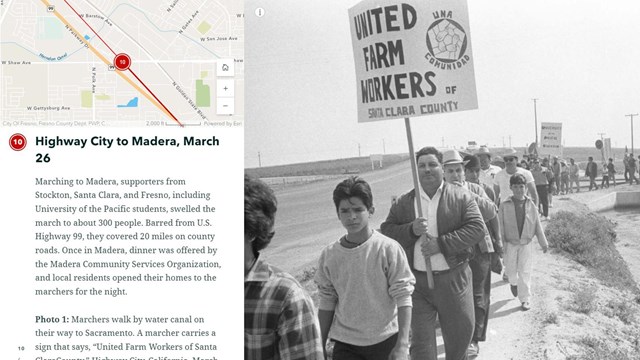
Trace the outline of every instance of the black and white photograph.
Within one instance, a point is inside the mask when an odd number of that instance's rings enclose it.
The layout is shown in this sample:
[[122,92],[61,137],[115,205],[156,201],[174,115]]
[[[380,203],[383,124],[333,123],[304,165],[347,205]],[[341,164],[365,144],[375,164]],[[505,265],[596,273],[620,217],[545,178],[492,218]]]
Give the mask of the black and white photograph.
[[[245,120],[244,124],[245,208],[245,359],[494,359],[640,359],[640,239],[640,203],[638,133],[640,114],[640,21],[640,3],[625,1],[500,1],[441,0],[429,1],[361,0],[340,1],[246,0],[245,5]],[[276,285],[293,295],[291,302],[277,297]],[[286,318],[285,324],[269,325],[274,318]]]

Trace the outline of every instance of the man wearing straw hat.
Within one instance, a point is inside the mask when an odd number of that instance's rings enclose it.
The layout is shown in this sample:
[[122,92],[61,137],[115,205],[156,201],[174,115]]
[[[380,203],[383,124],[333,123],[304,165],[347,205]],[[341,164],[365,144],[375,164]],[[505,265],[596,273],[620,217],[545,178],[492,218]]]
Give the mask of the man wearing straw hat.
[[513,194],[509,184],[511,176],[518,173],[522,174],[526,180],[526,191],[533,202],[537,207],[539,203],[538,200],[538,196],[533,176],[530,171],[520,167],[517,167],[518,157],[517,151],[511,147],[503,156],[504,161],[505,159],[505,168],[500,171],[494,178],[494,187],[496,191],[496,196],[501,204],[506,199]]
[[502,169],[498,166],[491,164],[491,158],[492,154],[487,146],[481,146],[475,154],[480,162],[480,168],[479,179],[480,183],[493,187],[494,185],[494,176]]
[[[387,218],[381,226],[382,233],[398,241],[404,248],[412,270],[416,278],[415,290],[413,294],[411,356],[413,360],[437,360],[436,317],[440,322],[447,360],[462,360],[467,358],[467,351],[473,335],[475,321],[471,271],[468,262],[473,254],[473,247],[479,242],[484,240],[485,228],[480,210],[471,193],[461,187],[443,182],[443,154],[433,147],[425,147],[416,153],[419,182],[418,192],[422,202],[422,217],[417,217],[416,188],[403,195],[392,205]],[[427,278],[428,264],[430,264],[433,276],[433,288],[429,288]]]

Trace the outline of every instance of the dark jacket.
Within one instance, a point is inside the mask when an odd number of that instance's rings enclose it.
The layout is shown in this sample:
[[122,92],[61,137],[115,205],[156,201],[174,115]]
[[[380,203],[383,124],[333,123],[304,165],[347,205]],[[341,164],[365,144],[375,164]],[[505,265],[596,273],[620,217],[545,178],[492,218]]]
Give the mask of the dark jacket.
[[[470,259],[474,255],[473,246],[483,240],[485,235],[485,226],[479,208],[472,195],[467,190],[444,182],[437,213],[438,235],[437,241],[441,252],[444,256],[451,269]],[[415,208],[415,189],[401,196],[396,203],[392,205],[387,218],[381,226],[381,232],[399,242],[405,250],[411,269],[415,270],[413,266],[414,246],[419,237],[412,232],[412,221],[416,219]]]
[[585,176],[592,177],[590,178],[595,178],[597,175],[597,164],[594,162],[592,161],[587,163],[585,171]]
[[[491,221],[496,221],[494,230],[499,231],[498,221],[497,217],[498,209],[494,202],[495,195],[492,189],[490,189],[492,196],[488,196],[489,187],[483,184],[482,185],[466,182],[465,184],[470,192],[474,194],[474,198],[479,207],[480,212],[483,218],[485,225],[485,239],[477,244],[476,252],[487,253],[491,253],[496,251],[496,247],[495,245],[497,238],[492,233]],[[497,247],[499,252],[502,248],[502,244],[500,243]]]

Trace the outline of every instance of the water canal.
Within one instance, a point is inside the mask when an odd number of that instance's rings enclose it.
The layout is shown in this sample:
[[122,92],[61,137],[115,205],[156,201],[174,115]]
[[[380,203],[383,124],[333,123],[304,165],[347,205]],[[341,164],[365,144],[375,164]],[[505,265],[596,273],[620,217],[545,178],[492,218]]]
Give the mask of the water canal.
[[599,213],[613,221],[617,224],[615,228],[617,235],[618,242],[616,243],[616,247],[628,266],[635,279],[636,283],[640,284],[640,203],[636,203],[635,206],[627,206],[604,211]]

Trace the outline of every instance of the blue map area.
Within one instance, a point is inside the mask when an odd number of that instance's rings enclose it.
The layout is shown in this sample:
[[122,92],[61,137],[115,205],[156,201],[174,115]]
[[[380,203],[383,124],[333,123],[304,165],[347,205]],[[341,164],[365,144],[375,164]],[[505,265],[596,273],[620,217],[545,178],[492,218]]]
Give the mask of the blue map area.
[[138,97],[134,97],[133,99],[129,101],[126,105],[117,105],[118,108],[126,108],[137,107],[138,105]]

